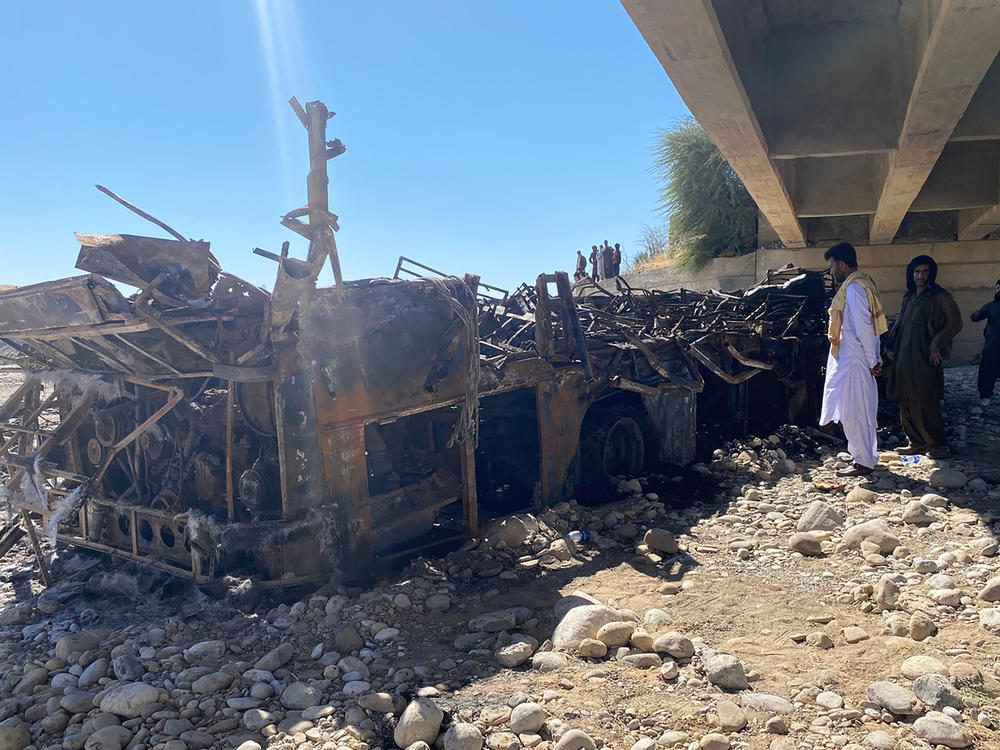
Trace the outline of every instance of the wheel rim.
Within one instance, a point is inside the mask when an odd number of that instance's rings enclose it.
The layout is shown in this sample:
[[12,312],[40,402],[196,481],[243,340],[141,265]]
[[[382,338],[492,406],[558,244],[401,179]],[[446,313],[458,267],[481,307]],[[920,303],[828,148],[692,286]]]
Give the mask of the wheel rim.
[[607,476],[640,473],[644,460],[644,442],[640,425],[633,419],[624,417],[615,421],[608,430],[604,443],[603,457],[604,471]]

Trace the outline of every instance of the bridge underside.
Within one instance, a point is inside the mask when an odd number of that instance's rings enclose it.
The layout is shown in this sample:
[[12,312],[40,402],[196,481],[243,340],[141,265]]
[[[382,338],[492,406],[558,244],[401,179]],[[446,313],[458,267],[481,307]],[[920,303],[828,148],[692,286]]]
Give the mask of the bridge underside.
[[1000,0],[622,0],[623,4],[690,110],[746,184],[776,236],[790,249],[841,238],[872,246],[902,241],[980,239],[1000,228]]

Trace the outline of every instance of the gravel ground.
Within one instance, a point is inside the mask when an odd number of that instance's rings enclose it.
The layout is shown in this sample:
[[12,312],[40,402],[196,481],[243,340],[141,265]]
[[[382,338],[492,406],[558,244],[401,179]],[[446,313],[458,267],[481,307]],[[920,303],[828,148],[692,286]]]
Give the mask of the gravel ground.
[[[974,367],[947,370],[947,409],[956,455],[948,461],[905,462],[889,449],[900,441],[886,414],[881,467],[866,481],[836,479],[843,443],[817,430],[790,427],[722,447],[710,461],[676,476],[655,475],[622,481],[604,506],[559,505],[541,515],[512,517],[487,529],[483,539],[444,558],[417,560],[397,576],[363,591],[330,585],[279,600],[256,598],[243,587],[218,601],[185,584],[88,554],[60,551],[52,569],[58,584],[43,593],[25,544],[13,549],[0,572],[0,748],[119,748],[280,747],[323,750],[442,746],[445,750],[629,748],[716,749],[999,747],[1000,574],[997,564],[1000,408],[977,403]],[[578,545],[564,535],[574,529],[592,534]]]

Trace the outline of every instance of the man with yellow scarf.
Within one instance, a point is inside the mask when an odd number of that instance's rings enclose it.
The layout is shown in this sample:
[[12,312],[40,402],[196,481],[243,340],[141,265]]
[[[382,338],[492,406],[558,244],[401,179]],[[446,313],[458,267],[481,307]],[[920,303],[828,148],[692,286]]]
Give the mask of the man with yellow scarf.
[[830,345],[820,423],[841,422],[848,442],[848,449],[853,461],[852,466],[837,472],[842,477],[859,477],[871,474],[878,462],[876,429],[878,398],[876,378],[881,372],[881,358],[879,336],[889,330],[875,283],[869,276],[859,271],[855,248],[846,241],[828,249],[824,255],[834,280],[841,284],[830,306],[828,336]]

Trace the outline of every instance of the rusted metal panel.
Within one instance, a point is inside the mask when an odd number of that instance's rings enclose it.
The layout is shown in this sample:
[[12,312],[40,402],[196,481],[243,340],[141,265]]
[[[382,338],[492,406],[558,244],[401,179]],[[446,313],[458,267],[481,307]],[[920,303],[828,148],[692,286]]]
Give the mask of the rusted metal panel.
[[[30,332],[100,324],[107,321],[106,310],[121,312],[127,307],[127,303],[110,283],[98,276],[91,274],[31,285],[0,293],[0,334],[4,336]],[[103,294],[103,307],[95,293],[99,289]]]
[[415,408],[435,409],[443,401],[462,398],[470,386],[470,348],[475,357],[476,337],[461,324],[460,311],[475,318],[475,299],[470,289],[458,278],[437,282],[426,280],[407,282],[368,281],[347,284],[342,294],[332,290],[317,290],[301,312],[301,350],[315,372],[315,401],[321,425],[354,420],[366,420]]
[[539,457],[540,473],[540,501],[544,507],[553,505],[566,498],[567,490],[572,491],[576,488],[570,487],[570,468],[579,450],[580,432],[583,419],[592,397],[586,386],[585,377],[582,371],[565,370],[557,373],[553,379],[542,382],[536,388],[540,453]]
[[98,235],[76,234],[81,247],[76,264],[79,269],[139,288],[146,288],[157,276],[165,275],[168,279],[159,287],[163,293],[179,299],[203,299],[208,296],[218,276],[211,258],[209,243],[202,241],[180,241],[130,235]]

